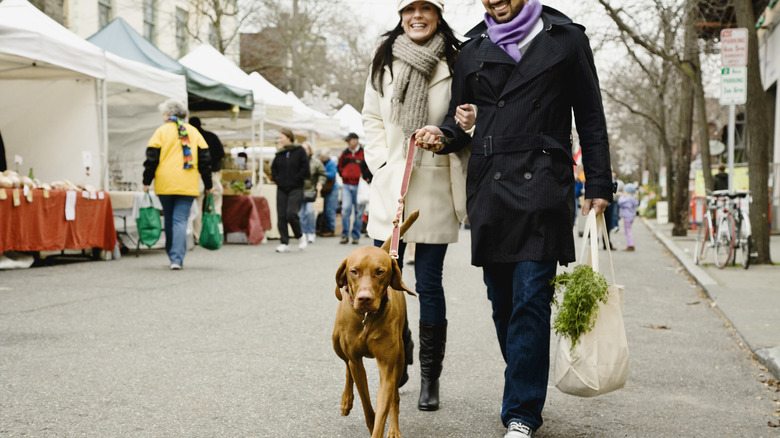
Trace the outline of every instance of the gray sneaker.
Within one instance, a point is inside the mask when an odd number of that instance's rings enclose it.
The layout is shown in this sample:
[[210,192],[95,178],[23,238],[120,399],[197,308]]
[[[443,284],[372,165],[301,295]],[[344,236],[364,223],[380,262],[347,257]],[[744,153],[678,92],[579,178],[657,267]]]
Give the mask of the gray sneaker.
[[528,426],[518,421],[511,421],[507,429],[507,433],[505,434],[504,438],[533,438],[533,430]]

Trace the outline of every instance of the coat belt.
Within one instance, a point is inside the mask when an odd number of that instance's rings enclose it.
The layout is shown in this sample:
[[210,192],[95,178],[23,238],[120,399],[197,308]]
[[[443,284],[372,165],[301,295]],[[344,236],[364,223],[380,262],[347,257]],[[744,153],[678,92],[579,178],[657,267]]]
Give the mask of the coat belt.
[[565,151],[571,157],[571,134],[561,135],[538,133],[540,134],[526,134],[519,136],[498,136],[476,137],[472,138],[471,147],[472,154],[488,156],[499,154],[529,151],[539,151],[548,152],[555,150]]

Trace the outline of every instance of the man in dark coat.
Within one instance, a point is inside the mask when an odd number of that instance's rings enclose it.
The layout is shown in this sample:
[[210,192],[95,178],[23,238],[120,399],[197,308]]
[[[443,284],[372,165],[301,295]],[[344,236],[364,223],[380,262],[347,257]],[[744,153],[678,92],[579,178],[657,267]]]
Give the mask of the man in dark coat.
[[[558,11],[541,5],[539,0],[481,0],[487,11],[485,20],[470,31],[455,68],[449,112],[441,127],[427,126],[416,132],[421,147],[440,153],[450,153],[470,145],[472,153],[468,168],[467,205],[472,237],[472,264],[482,266],[500,346],[507,364],[501,419],[507,429],[506,438],[528,438],[542,425],[542,411],[546,397],[549,364],[550,300],[554,292],[550,284],[558,263],[565,265],[575,260],[573,228],[574,206],[574,187],[572,149],[572,110],[581,146],[586,179],[583,215],[592,209],[601,214],[612,199],[611,171],[607,131],[598,80],[590,46],[583,28]],[[473,139],[460,129],[455,115],[457,106],[466,103],[476,104],[478,110]],[[443,143],[435,138],[444,135]]]
[[[199,131],[206,141],[209,147],[209,152],[211,159],[212,191],[211,192],[214,204],[214,213],[222,215],[223,189],[221,179],[221,173],[222,161],[225,154],[224,147],[219,138],[215,133],[205,130],[201,125],[201,120],[197,117],[191,117],[189,123]],[[199,214],[193,221],[193,234],[196,245],[202,229],[202,214]],[[197,204],[203,212],[204,204],[205,193],[201,192],[197,200]]]

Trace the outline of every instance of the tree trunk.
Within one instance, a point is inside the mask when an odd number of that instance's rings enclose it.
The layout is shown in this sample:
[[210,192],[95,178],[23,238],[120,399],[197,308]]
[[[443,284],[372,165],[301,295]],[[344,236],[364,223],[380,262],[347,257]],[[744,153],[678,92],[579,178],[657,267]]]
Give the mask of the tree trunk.
[[675,210],[674,225],[672,231],[672,236],[686,236],[688,228],[689,179],[691,158],[693,121],[693,109],[695,97],[694,85],[696,77],[696,67],[694,59],[698,57],[697,36],[695,24],[694,6],[690,5],[686,8],[685,25],[685,35],[684,58],[680,64],[683,72],[680,91],[679,138],[674,172]]
[[746,105],[748,137],[750,142],[749,149],[749,187],[753,201],[750,208],[750,219],[752,230],[752,238],[757,256],[754,262],[760,264],[771,264],[770,252],[768,177],[769,169],[769,148],[771,143],[769,113],[766,97],[760,81],[757,34],[754,25],[754,12],[751,0],[735,0],[735,9],[738,26],[748,28],[748,64],[747,69],[748,75],[747,100],[750,104]]
[[706,190],[714,190],[714,181],[711,170],[711,159],[709,145],[709,133],[706,109],[706,104],[699,53],[698,52],[693,60],[695,64],[694,67],[696,72],[694,86],[696,98],[697,126],[699,140],[701,151],[701,161],[705,186]]

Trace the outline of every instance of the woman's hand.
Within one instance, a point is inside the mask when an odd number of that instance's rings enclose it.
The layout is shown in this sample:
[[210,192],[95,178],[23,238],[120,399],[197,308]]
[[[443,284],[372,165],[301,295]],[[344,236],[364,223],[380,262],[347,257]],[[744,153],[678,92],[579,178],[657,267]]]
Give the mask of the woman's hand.
[[146,192],[148,192],[150,188],[150,186],[148,185],[144,185],[143,187],[143,191]]
[[464,132],[470,130],[474,126],[475,122],[476,114],[474,106],[471,104],[462,104],[457,107],[455,117],[454,115],[455,122]]
[[416,142],[417,146],[428,151],[437,152],[442,150],[444,146],[440,138],[443,134],[441,130],[436,125],[429,125],[419,129],[415,132]]

